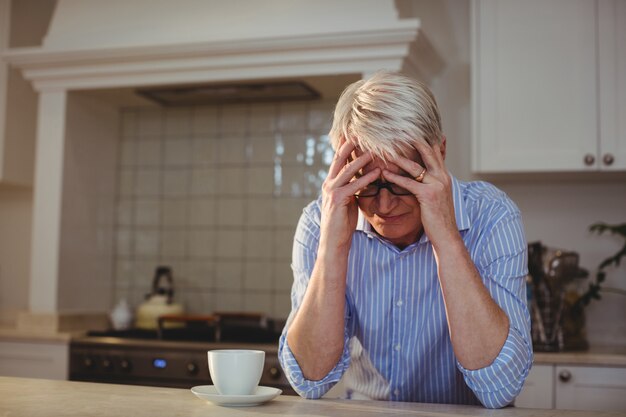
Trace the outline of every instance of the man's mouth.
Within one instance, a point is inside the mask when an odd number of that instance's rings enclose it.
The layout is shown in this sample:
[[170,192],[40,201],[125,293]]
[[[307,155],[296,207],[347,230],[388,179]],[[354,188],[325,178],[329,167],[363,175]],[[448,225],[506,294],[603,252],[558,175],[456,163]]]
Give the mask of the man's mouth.
[[394,215],[386,215],[376,214],[376,216],[380,219],[381,223],[393,223],[401,221],[405,215],[406,214]]

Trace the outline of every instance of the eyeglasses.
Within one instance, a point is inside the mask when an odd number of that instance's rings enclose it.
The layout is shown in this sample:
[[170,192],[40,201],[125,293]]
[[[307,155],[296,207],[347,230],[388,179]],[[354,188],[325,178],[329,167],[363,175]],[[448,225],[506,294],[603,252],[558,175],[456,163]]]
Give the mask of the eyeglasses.
[[373,197],[377,196],[382,188],[388,189],[390,193],[397,196],[401,196],[412,195],[413,193],[404,188],[397,185],[389,182],[376,181],[371,183],[361,190],[354,194],[359,198],[369,197]]

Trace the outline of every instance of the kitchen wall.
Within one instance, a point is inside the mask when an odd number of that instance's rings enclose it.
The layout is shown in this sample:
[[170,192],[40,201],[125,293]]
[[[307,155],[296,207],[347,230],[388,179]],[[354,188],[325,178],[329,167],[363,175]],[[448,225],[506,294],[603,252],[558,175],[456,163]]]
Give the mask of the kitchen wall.
[[[245,197],[223,192],[222,180],[240,178],[242,190],[252,180],[245,169],[262,168],[250,159],[236,163],[223,163],[219,170],[230,174],[222,176],[213,196],[207,188],[192,192],[205,171],[216,168],[222,158],[198,165],[199,145],[205,138],[207,146],[215,146],[214,156],[220,155],[220,144],[228,158],[234,158],[242,145],[246,150],[253,137],[271,141],[268,131],[259,131],[247,114],[257,111],[251,107],[238,113],[241,124],[250,123],[246,134],[219,133],[220,120],[231,111],[225,107],[212,109],[216,116],[204,120],[214,120],[215,130],[197,127],[202,109],[180,109],[188,134],[169,134],[176,111],[143,110],[138,108],[124,110],[120,133],[119,191],[116,215],[117,242],[115,251],[114,292],[110,304],[123,296],[137,303],[148,290],[156,264],[161,262],[173,265],[181,297],[192,311],[209,311],[220,308],[244,309],[259,294],[257,310],[271,304],[270,314],[282,315],[287,309],[289,251],[275,248],[278,235],[290,235],[300,210],[314,195],[305,196],[305,186],[315,187],[303,180],[296,195],[274,194],[275,182],[269,198],[269,183],[262,195]],[[588,225],[598,220],[614,223],[626,222],[626,179],[623,173],[614,175],[585,173],[501,176],[487,178],[508,193],[522,209],[528,241],[541,240],[546,244],[580,252],[582,266],[591,270],[606,256],[617,251],[620,243],[615,237],[590,235]],[[460,179],[478,178],[470,170],[470,0],[398,0],[404,14],[420,18],[426,35],[445,63],[444,69],[430,82],[441,108],[445,133],[448,138],[448,167]],[[28,272],[32,207],[32,190],[0,186],[0,311],[28,308]],[[588,331],[591,344],[626,345],[626,301],[623,296],[608,293],[588,307]],[[238,248],[216,243],[229,231],[238,236],[246,269],[234,267],[236,257],[221,255],[212,257],[207,249],[214,247],[230,253]],[[609,273],[607,285],[626,289],[626,264]],[[251,242],[272,254],[269,262],[260,262],[247,252]],[[176,139],[191,146],[191,157],[179,159],[172,150]],[[200,219],[192,217],[209,211],[189,209],[190,205],[212,207],[214,218]],[[174,195],[177,181],[181,181],[186,188],[182,195]],[[263,202],[262,210],[251,212],[250,202]],[[43,0],[18,0],[14,4],[42,4]],[[326,129],[315,132],[315,143],[323,143],[321,138]],[[239,197],[246,212],[232,209]],[[217,227],[218,221],[232,215],[227,226]],[[260,288],[254,288],[254,276],[270,277],[258,280]],[[307,170],[305,144],[303,154],[302,170]],[[177,170],[187,172],[186,180],[180,180]],[[279,115],[283,105],[272,104]],[[253,233],[257,231],[255,240],[244,239]],[[225,201],[221,207],[217,203],[218,196]],[[144,194],[151,186],[154,194]]]
[[148,291],[157,265],[169,265],[173,267],[177,298],[192,313],[208,313],[214,311],[257,311],[284,318],[290,310],[289,292],[292,280],[290,265],[293,234],[303,207],[317,196],[332,156],[328,138],[333,102],[314,101],[212,106],[167,109],[133,108],[123,110],[121,119],[115,261],[115,299],[126,298],[135,306]]

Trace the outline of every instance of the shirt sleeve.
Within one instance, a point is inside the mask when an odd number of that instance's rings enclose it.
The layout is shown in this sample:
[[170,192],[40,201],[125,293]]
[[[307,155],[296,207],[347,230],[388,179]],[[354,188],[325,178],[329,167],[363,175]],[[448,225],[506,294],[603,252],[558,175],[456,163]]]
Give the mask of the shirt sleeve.
[[302,371],[287,342],[289,327],[301,303],[310,279],[317,254],[319,235],[319,212],[316,205],[312,204],[304,210],[297,227],[293,245],[292,262],[292,267],[294,279],[291,292],[292,308],[279,342],[278,358],[289,382],[296,392],[302,397],[312,399],[320,398],[337,383],[348,368],[350,363],[348,324],[350,317],[348,305],[346,301],[344,348],[341,358],[332,370],[323,378],[319,380],[309,380],[304,377]]
[[530,332],[530,317],[526,299],[527,249],[520,213],[506,215],[502,220],[498,221],[489,233],[480,256],[476,264],[483,281],[494,300],[507,315],[509,319],[509,332],[502,348],[495,360],[489,366],[475,370],[465,369],[457,360],[457,366],[464,376],[466,383],[485,407],[498,408],[511,404],[519,393],[531,368],[533,356]]

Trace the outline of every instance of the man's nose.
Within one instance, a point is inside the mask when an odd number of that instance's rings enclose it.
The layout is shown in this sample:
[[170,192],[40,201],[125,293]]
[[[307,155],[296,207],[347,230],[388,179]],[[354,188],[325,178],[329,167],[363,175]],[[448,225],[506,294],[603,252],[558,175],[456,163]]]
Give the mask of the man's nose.
[[388,213],[394,208],[395,204],[395,197],[389,190],[385,188],[381,188],[377,197],[378,211],[383,214]]

